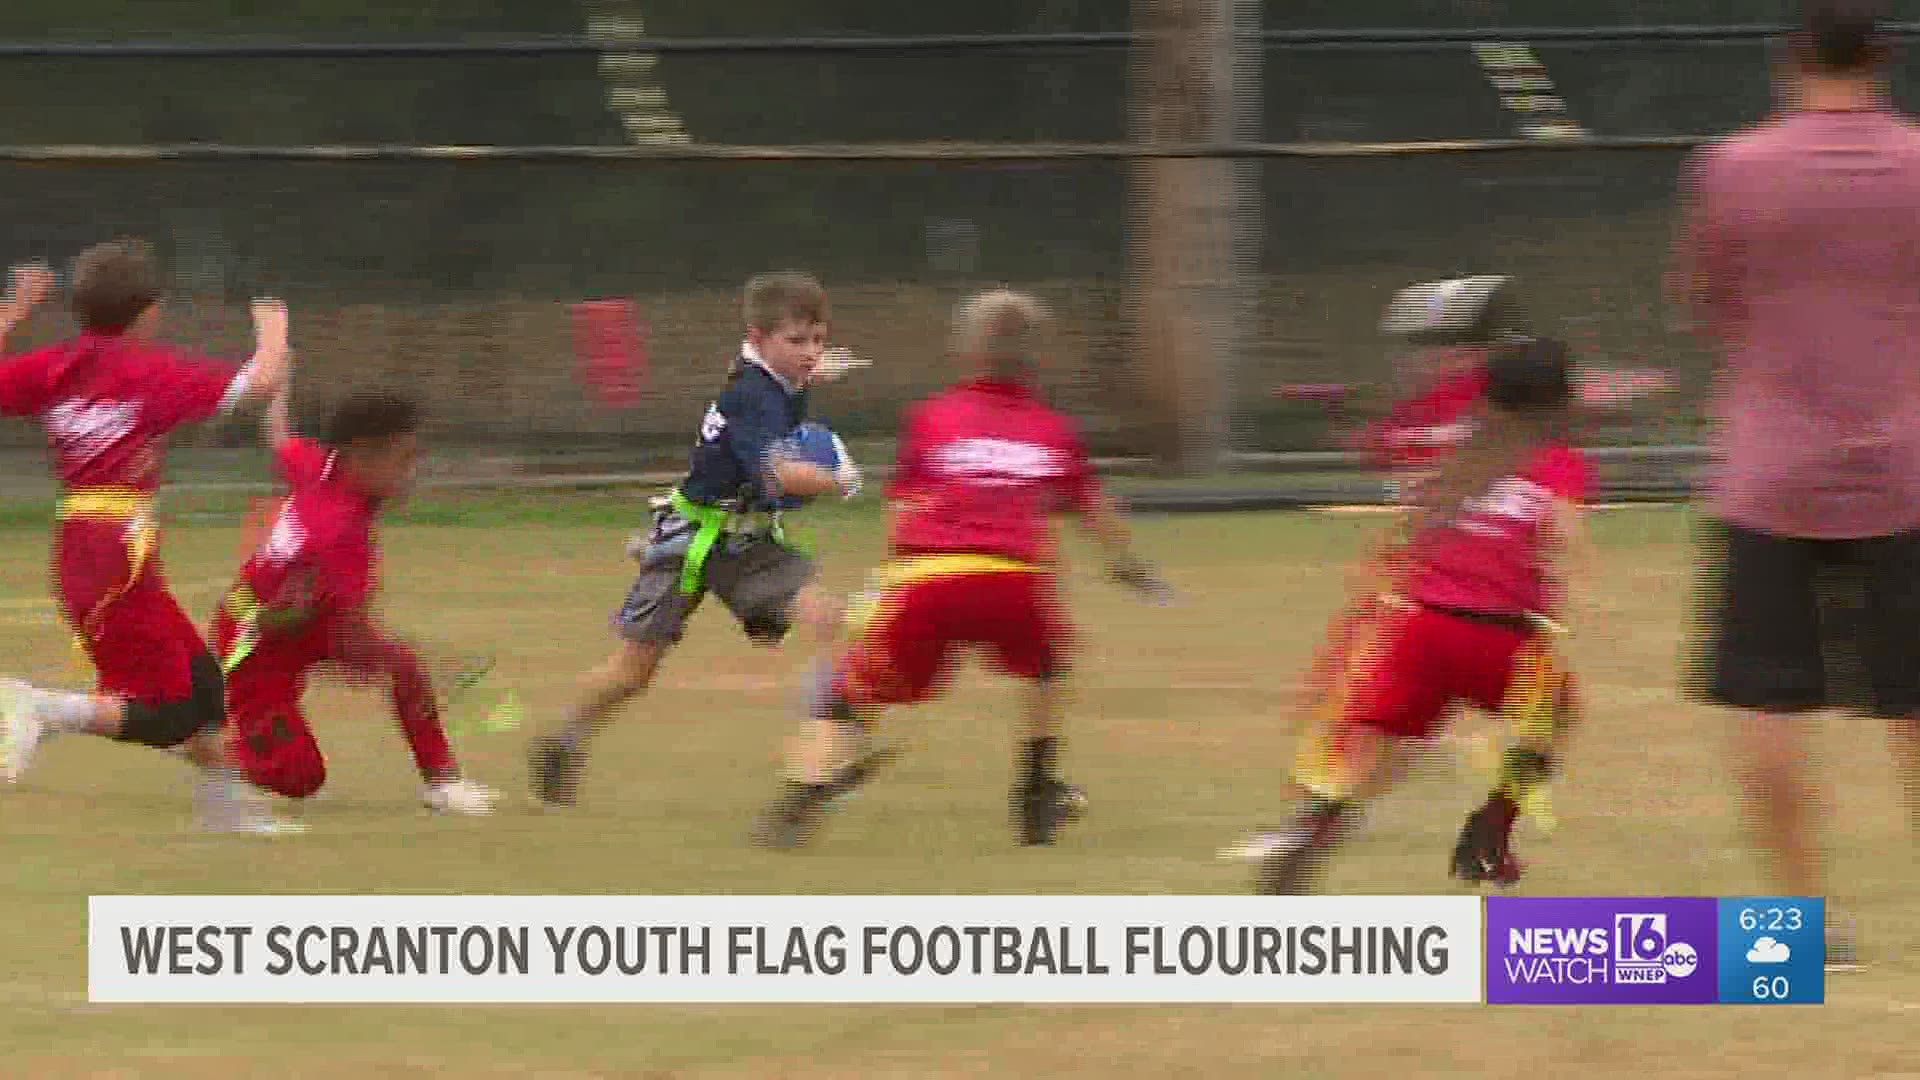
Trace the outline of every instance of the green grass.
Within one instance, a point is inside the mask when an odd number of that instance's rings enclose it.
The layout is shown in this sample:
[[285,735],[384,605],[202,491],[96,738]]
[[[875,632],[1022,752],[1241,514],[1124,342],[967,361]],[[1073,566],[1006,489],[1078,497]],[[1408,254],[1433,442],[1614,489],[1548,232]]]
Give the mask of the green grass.
[[[26,782],[0,800],[0,853],[10,886],[0,911],[0,1030],[7,1077],[855,1077],[1012,1076],[1612,1077],[1893,1076],[1912,1069],[1920,1016],[1913,896],[1915,862],[1877,737],[1854,722],[1832,724],[1822,744],[1847,766],[1835,817],[1835,899],[1860,916],[1873,969],[1832,979],[1823,1009],[1160,1008],[490,1008],[92,1007],[85,1003],[85,897],[96,893],[355,892],[454,893],[1240,893],[1243,870],[1213,860],[1216,847],[1275,814],[1291,746],[1290,690],[1343,586],[1343,568],[1378,523],[1368,518],[1237,515],[1143,519],[1142,540],[1189,595],[1185,607],[1147,610],[1099,581],[1083,548],[1069,582],[1083,636],[1064,767],[1093,796],[1092,816],[1050,851],[1017,850],[1004,820],[1010,684],[984,673],[963,678],[950,697],[890,721],[919,745],[803,852],[776,856],[743,843],[747,822],[771,791],[803,654],[751,652],[718,607],[702,613],[658,684],[602,741],[577,810],[538,815],[517,802],[525,780],[518,736],[478,736],[462,748],[467,768],[517,800],[492,821],[424,817],[404,746],[375,694],[321,686],[310,708],[331,760],[330,798],[309,808],[310,835],[263,841],[200,837],[186,829],[187,789],[179,764],[154,753],[78,740],[53,743]],[[1742,840],[1718,715],[1677,701],[1673,686],[1691,554],[1684,511],[1640,510],[1600,515],[1606,620],[1573,646],[1592,699],[1590,727],[1559,797],[1560,832],[1526,839],[1535,895],[1736,894],[1764,889]],[[630,496],[422,502],[387,528],[386,589],[393,621],[447,648],[495,650],[538,725],[556,718],[580,673],[609,649],[605,618],[628,582],[620,545],[636,514]],[[1355,893],[1444,893],[1443,858],[1478,783],[1438,766],[1384,803],[1327,884]],[[14,528],[0,578],[10,668],[40,679],[78,681],[44,599],[45,536]],[[237,528],[225,522],[176,525],[165,541],[171,576],[194,612],[205,613],[236,563]],[[879,553],[878,516],[857,506],[818,513],[829,585],[851,588]]]

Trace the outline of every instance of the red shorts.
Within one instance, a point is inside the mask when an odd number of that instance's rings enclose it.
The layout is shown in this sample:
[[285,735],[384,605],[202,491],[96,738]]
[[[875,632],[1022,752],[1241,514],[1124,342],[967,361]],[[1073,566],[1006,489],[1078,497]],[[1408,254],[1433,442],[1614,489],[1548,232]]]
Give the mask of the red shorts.
[[[296,635],[278,637],[257,645],[227,673],[226,695],[236,757],[252,784],[290,798],[306,798],[323,787],[327,774],[325,757],[300,704],[311,672],[320,663],[339,668],[344,674],[377,677],[387,688],[420,774],[432,781],[458,772],[441,720],[432,682],[417,654],[403,645],[360,633],[359,624],[324,621]],[[229,656],[241,628],[224,606],[214,621],[214,639],[222,657]]]
[[[316,660],[316,651],[304,642],[280,642],[256,647],[226,675],[226,699],[235,755],[251,781],[258,786],[291,798],[304,798],[317,792],[326,780],[325,759],[301,706],[309,669]],[[214,620],[212,637],[219,656],[228,656],[241,629],[224,606]]]
[[102,518],[76,518],[61,522],[54,545],[54,574],[64,614],[98,672],[98,691],[151,706],[186,699],[192,694],[190,661],[207,649],[196,625],[171,595],[158,557],[150,556],[136,569],[127,536],[128,522]]
[[227,698],[235,757],[253,785],[289,798],[307,798],[321,789],[327,777],[325,756],[301,707],[305,678],[297,677],[258,677],[238,679],[229,685]]
[[1071,629],[1061,609],[1054,577],[1038,570],[989,570],[942,573],[888,587],[840,665],[839,689],[853,706],[878,706],[915,703],[932,697],[950,676],[960,646],[984,646],[998,670],[1015,678],[1036,679],[1063,672]]
[[[1366,676],[1356,680],[1346,711],[1348,721],[1403,738],[1425,738],[1437,733],[1455,704],[1467,703],[1492,712],[1507,709],[1516,690],[1516,675],[1540,638],[1536,632],[1512,626],[1474,620],[1422,607],[1386,614],[1377,652],[1368,665]],[[1558,685],[1548,689],[1558,694],[1570,693],[1570,677],[1555,669]]]

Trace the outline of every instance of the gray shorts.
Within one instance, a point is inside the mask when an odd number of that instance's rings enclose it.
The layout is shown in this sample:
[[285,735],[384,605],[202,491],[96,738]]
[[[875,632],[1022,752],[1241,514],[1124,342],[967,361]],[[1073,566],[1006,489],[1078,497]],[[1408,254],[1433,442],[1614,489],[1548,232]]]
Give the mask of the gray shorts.
[[766,537],[727,536],[716,542],[705,565],[705,588],[689,596],[681,592],[682,559],[678,554],[648,559],[629,591],[613,621],[622,638],[639,643],[676,643],[682,638],[688,618],[710,591],[719,597],[753,642],[774,645],[790,631],[794,600],[815,576],[811,559]]

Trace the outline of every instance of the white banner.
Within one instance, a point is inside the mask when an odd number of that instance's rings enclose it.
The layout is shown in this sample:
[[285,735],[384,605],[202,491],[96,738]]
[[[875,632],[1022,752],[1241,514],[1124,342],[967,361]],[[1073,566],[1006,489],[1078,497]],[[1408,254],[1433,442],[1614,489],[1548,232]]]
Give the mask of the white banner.
[[1454,1003],[1482,1001],[1483,916],[1477,897],[974,896],[410,896],[100,896],[89,898],[89,1000],[101,1003]]

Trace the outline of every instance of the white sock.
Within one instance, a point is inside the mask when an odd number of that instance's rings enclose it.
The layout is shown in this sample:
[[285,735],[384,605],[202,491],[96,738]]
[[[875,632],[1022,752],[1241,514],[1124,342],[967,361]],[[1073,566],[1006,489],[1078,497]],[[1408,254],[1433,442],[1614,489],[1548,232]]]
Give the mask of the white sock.
[[88,731],[97,713],[97,699],[89,695],[66,692],[42,690],[38,692],[43,714],[51,730],[66,733],[83,733]]

